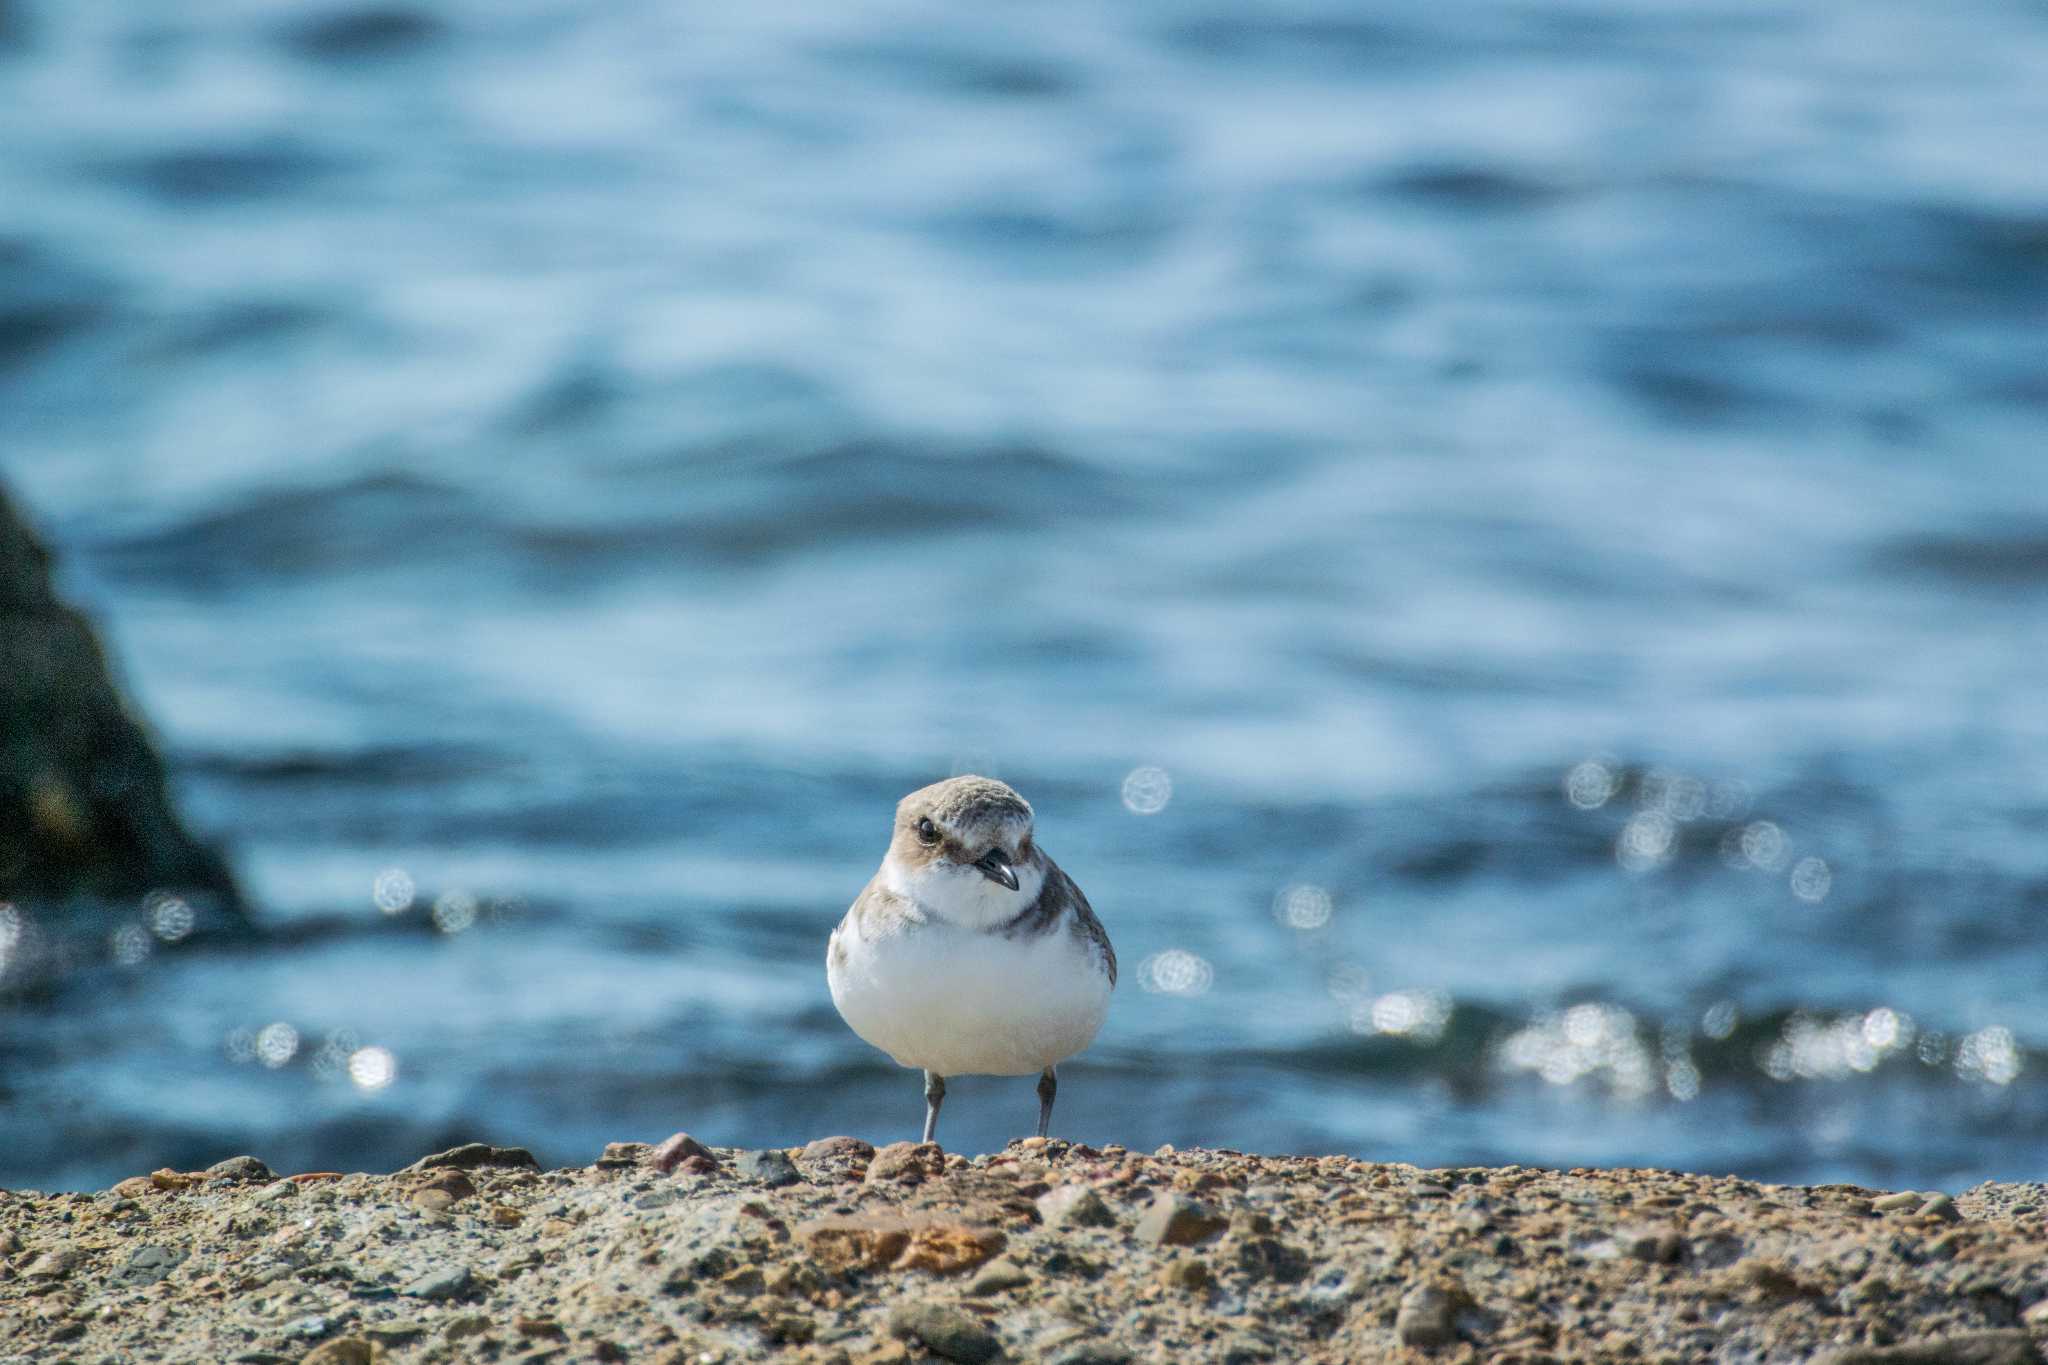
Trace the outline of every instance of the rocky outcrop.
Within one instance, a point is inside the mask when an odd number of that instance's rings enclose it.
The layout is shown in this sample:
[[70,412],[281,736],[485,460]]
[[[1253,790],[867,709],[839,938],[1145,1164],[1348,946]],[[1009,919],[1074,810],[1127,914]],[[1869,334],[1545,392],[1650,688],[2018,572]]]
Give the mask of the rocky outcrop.
[[138,909],[144,896],[175,897],[193,913],[180,934],[247,927],[241,899],[221,857],[188,835],[170,805],[161,761],[115,685],[101,645],[86,618],[60,601],[51,586],[49,553],[0,491],[0,901],[20,902],[58,929],[91,917],[100,928],[120,922],[104,913],[111,905]]
[[1802,1188],[1649,1170],[1418,1169],[1341,1157],[1265,1157],[1220,1151],[1138,1153],[1029,1138],[972,1160],[928,1145],[832,1138],[766,1153],[701,1145],[665,1174],[648,1144],[614,1143],[588,1167],[543,1172],[524,1150],[471,1144],[386,1175],[307,1173],[280,1179],[254,1157],[128,1178],[102,1194],[0,1195],[0,1361],[165,1359],[291,1362],[623,1361],[667,1365],[776,1359],[824,1365],[905,1365],[934,1360],[1110,1365],[1144,1362],[1562,1361],[1987,1362],[2036,1365],[2048,1326],[2048,1187],[2016,1184],[1894,1195],[1842,1185]]

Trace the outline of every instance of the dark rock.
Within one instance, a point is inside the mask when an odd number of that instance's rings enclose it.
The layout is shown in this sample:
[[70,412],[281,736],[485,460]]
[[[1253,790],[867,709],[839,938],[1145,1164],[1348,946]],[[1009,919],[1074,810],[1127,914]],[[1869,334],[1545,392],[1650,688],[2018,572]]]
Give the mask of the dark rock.
[[162,762],[117,687],[102,647],[85,618],[58,600],[50,584],[50,556],[0,492],[0,900],[47,903],[56,915],[92,914],[92,928],[101,933],[106,902],[133,903],[150,892],[182,901],[192,915],[179,934],[244,934],[250,930],[244,903],[222,858],[189,836],[170,805]]
[[488,1167],[503,1167],[538,1171],[540,1165],[530,1152],[524,1148],[497,1147],[481,1143],[469,1143],[424,1157],[404,1168],[399,1174],[412,1174],[441,1169],[471,1170]]
[[206,1173],[209,1177],[242,1181],[268,1181],[276,1178],[266,1163],[253,1156],[243,1155],[228,1158],[207,1168]]
[[774,1188],[800,1183],[802,1177],[794,1163],[784,1151],[773,1149],[743,1152],[736,1158],[735,1165],[739,1175]]
[[1053,1357],[1051,1365],[1129,1365],[1134,1358],[1129,1351],[1117,1347],[1095,1344],[1083,1344]]
[[615,1142],[607,1144],[595,1164],[599,1169],[624,1169],[643,1164],[653,1149],[650,1144],[635,1142]]
[[118,1273],[119,1278],[131,1286],[140,1287],[155,1283],[165,1277],[185,1259],[185,1254],[172,1249],[154,1245],[146,1245],[136,1249]]
[[2024,1329],[2005,1329],[1958,1334],[1881,1347],[1850,1347],[1817,1357],[1818,1365],[2040,1365],[2042,1358]]
[[899,1338],[917,1340],[934,1355],[966,1365],[981,1365],[996,1358],[1001,1349],[998,1339],[979,1319],[961,1310],[944,1304],[926,1301],[900,1304],[889,1315],[890,1332]]

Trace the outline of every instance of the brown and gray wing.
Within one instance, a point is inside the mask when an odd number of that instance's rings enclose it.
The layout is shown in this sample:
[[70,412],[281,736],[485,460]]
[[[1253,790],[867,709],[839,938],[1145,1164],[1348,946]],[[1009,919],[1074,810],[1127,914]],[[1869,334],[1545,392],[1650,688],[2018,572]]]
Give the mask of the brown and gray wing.
[[1071,923],[1074,933],[1092,945],[1099,954],[1112,987],[1116,984],[1118,972],[1116,955],[1105,928],[1093,911],[1085,895],[1074,881],[1055,866],[1048,880],[1056,878],[1062,885],[1072,911]]

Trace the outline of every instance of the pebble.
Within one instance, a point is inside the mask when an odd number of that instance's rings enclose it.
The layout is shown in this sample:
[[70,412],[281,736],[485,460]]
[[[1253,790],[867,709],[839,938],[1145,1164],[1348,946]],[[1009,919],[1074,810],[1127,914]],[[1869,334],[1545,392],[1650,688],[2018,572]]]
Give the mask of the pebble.
[[1051,1365],[1129,1365],[1133,1358],[1131,1352],[1116,1347],[1097,1344],[1081,1344],[1052,1357]]
[[1206,1293],[1214,1280],[1207,1264],[1199,1258],[1181,1258],[1169,1262],[1161,1269],[1160,1278],[1168,1287],[1182,1292],[1197,1294]]
[[528,1149],[513,1147],[499,1147],[481,1143],[469,1143],[424,1157],[404,1168],[400,1174],[415,1174],[432,1170],[448,1168],[467,1170],[490,1167],[538,1170],[539,1164]]
[[2019,1329],[2002,1329],[1948,1335],[1883,1347],[1850,1347],[1816,1357],[1816,1365],[2037,1365],[2041,1358],[2035,1350],[2028,1333]]
[[1404,1293],[1398,1305],[1395,1324],[1396,1337],[1403,1345],[1430,1348],[1448,1345],[1456,1340],[1453,1298],[1449,1291],[1436,1284],[1416,1283]]
[[376,1345],[362,1337],[341,1337],[325,1343],[317,1347],[302,1358],[300,1365],[376,1365],[382,1358],[382,1353]]
[[132,1287],[141,1287],[153,1284],[164,1278],[186,1258],[183,1253],[157,1245],[145,1245],[136,1249],[118,1273],[120,1279]]
[[639,1142],[613,1142],[607,1144],[594,1165],[602,1169],[628,1168],[642,1164],[653,1149],[650,1144]]
[[1033,1278],[1017,1263],[1004,1259],[998,1259],[987,1264],[980,1273],[968,1286],[965,1292],[972,1297],[983,1297],[1029,1285]]
[[67,1276],[79,1261],[79,1252],[68,1243],[60,1243],[43,1251],[33,1259],[22,1273],[26,1278],[53,1280]]
[[716,1169],[717,1159],[712,1150],[685,1132],[677,1132],[655,1147],[647,1158],[647,1163],[654,1169],[663,1173],[671,1173],[680,1166],[701,1174],[705,1168]]
[[887,1145],[875,1152],[868,1167],[866,1179],[869,1183],[886,1182],[916,1184],[943,1173],[945,1165],[945,1155],[937,1143],[915,1143],[906,1141]]
[[773,1188],[780,1188],[799,1183],[802,1177],[795,1164],[785,1152],[777,1149],[745,1151],[736,1158],[735,1167],[741,1176]]
[[1114,1214],[1096,1191],[1088,1186],[1068,1184],[1057,1187],[1038,1197],[1035,1203],[1042,1222],[1048,1226],[1108,1227],[1115,1224]]
[[1927,1199],[1927,1195],[1917,1192],[1903,1191],[1873,1199],[1870,1204],[1871,1209],[1878,1213],[1889,1213],[1917,1209],[1923,1206]]
[[275,1178],[274,1174],[263,1160],[250,1155],[242,1155],[228,1158],[209,1166],[205,1173],[208,1177],[238,1181],[267,1181]]
[[1156,1196],[1136,1225],[1135,1232],[1139,1240],[1155,1245],[1194,1245],[1216,1235],[1227,1225],[1227,1221],[1207,1206],[1177,1194],[1162,1192]]
[[465,1314],[449,1318],[442,1327],[441,1335],[444,1340],[451,1342],[483,1334],[494,1325],[490,1317],[480,1314]]
[[1917,1209],[1918,1216],[1933,1216],[1949,1222],[1961,1221],[1962,1215],[1951,1197],[1942,1193],[1935,1193]]
[[295,1320],[286,1327],[285,1334],[290,1337],[312,1340],[328,1335],[330,1324],[326,1317],[318,1315],[309,1315]]
[[296,1197],[299,1193],[299,1186],[291,1179],[280,1179],[267,1186],[256,1195],[257,1200],[268,1202]]
[[400,1293],[407,1297],[434,1300],[444,1300],[458,1297],[469,1288],[472,1280],[472,1272],[467,1265],[458,1263],[426,1273],[400,1289]]
[[933,1354],[961,1365],[979,1365],[995,1359],[1001,1350],[1000,1341],[980,1320],[958,1308],[931,1301],[915,1301],[898,1305],[889,1315],[889,1328],[894,1337],[917,1340]]

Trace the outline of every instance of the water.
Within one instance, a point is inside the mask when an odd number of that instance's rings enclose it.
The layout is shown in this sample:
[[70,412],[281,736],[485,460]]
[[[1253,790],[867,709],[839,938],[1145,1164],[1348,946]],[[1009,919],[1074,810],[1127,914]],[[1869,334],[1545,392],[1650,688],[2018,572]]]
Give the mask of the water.
[[[2048,305],[2048,14],[2013,6],[1429,6],[1045,5],[968,16],[930,5],[573,8],[478,0],[389,5],[0,3],[0,470],[62,552],[65,591],[95,612],[163,743],[191,823],[229,845],[267,928],[247,949],[124,939],[123,956],[0,1007],[0,1184],[81,1187],[250,1149],[283,1168],[387,1168],[458,1138],[525,1143],[551,1164],[682,1127],[719,1144],[914,1136],[919,1086],[843,1029],[823,988],[824,936],[879,859],[895,797],[953,770],[999,773],[1036,802],[1043,842],[1091,893],[1127,971],[1103,1038],[1064,1074],[1057,1128],[1085,1140],[1338,1151],[1423,1162],[1631,1163],[1916,1187],[2039,1176],[2048,1145],[2047,481],[2041,479]],[[944,1137],[978,1151],[1029,1128],[1030,1082],[965,1079],[951,1087]]]

